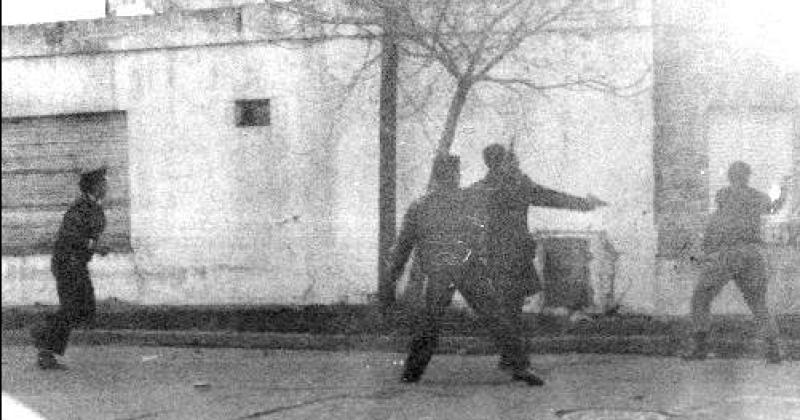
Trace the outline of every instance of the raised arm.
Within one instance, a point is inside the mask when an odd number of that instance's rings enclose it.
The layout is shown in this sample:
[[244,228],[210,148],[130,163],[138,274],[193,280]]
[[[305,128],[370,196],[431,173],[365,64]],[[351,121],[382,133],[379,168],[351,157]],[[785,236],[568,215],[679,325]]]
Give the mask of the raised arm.
[[768,196],[766,196],[767,203],[766,208],[766,213],[776,213],[782,208],[786,201],[788,194],[789,189],[790,177],[785,177],[780,187],[780,194],[777,199],[773,200]]

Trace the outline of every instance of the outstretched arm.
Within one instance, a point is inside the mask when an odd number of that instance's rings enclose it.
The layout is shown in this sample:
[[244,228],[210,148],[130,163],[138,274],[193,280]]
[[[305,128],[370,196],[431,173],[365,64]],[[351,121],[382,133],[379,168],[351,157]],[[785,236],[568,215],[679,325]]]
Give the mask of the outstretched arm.
[[557,191],[537,184],[530,180],[528,176],[523,174],[519,183],[521,198],[530,206],[550,207],[554,208],[567,209],[582,211],[591,211],[598,207],[608,205],[605,202],[591,195],[584,198]]

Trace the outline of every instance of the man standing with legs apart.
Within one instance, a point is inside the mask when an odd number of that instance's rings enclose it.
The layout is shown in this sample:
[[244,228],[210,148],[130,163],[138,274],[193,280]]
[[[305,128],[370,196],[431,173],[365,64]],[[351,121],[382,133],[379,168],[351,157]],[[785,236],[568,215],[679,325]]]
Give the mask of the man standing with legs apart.
[[[584,211],[590,211],[607,203],[590,195],[586,199],[553,190],[537,184],[521,171],[515,155],[500,144],[491,144],[484,149],[483,156],[488,172],[484,178],[465,190],[471,206],[476,207],[485,206],[484,214],[487,240],[487,269],[503,298],[504,305],[509,307],[509,313],[513,323],[520,324],[522,309],[525,298],[538,292],[540,288],[533,263],[536,246],[529,231],[527,211],[530,206],[546,207]],[[512,362],[501,357],[500,368],[507,369],[511,366]]]
[[690,353],[684,356],[688,360],[701,360],[707,357],[709,351],[707,339],[711,324],[710,311],[712,301],[729,281],[733,280],[742,293],[758,324],[759,338],[766,343],[766,358],[769,363],[780,363],[779,332],[775,321],[769,314],[766,303],[766,297],[768,281],[765,260],[761,254],[761,215],[778,211],[784,203],[787,189],[786,185],[782,186],[780,197],[773,201],[765,194],[748,185],[751,172],[749,165],[738,160],[729,167],[728,174],[730,185],[720,190],[716,195],[717,210],[713,213],[706,229],[703,244],[704,257],[701,261],[702,273],[692,297],[691,306],[694,328],[693,347]]
[[451,302],[454,292],[458,290],[486,326],[503,358],[509,361],[512,378],[536,386],[543,385],[543,381],[530,371],[519,324],[513,322],[499,292],[480,258],[475,241],[476,233],[481,227],[477,224],[470,228],[472,222],[467,215],[465,195],[459,188],[460,171],[458,158],[453,156],[438,156],[434,163],[431,188],[425,196],[413,203],[406,214],[398,239],[391,268],[389,294],[380,297],[384,309],[392,305],[395,299],[394,287],[414,249],[421,275],[425,277],[425,304],[415,326],[404,371],[401,380],[407,383],[417,382],[423,374],[438,344],[441,318]]
[[88,265],[94,253],[106,254],[108,250],[98,245],[98,240],[105,227],[106,220],[101,203],[106,193],[106,167],[81,173],[79,184],[81,195],[71,206],[64,216],[54,247],[51,263],[51,270],[55,277],[60,307],[56,313],[46,316],[44,323],[33,328],[31,332],[35,345],[38,350],[38,366],[43,369],[61,369],[65,368],[56,360],[55,355],[63,355],[65,351],[71,331],[75,326],[89,324],[93,320],[95,311],[95,300],[94,291],[89,274]]

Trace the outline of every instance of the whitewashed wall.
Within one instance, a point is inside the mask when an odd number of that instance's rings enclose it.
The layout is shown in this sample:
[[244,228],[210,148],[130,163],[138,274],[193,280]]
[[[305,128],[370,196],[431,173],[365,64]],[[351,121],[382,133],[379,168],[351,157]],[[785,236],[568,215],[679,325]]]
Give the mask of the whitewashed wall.
[[[124,109],[128,115],[133,254],[97,258],[91,266],[99,296],[114,296],[142,303],[302,303],[363,302],[376,288],[378,197],[377,69],[354,92],[345,92],[329,72],[343,80],[362,54],[357,47],[333,44],[312,48],[284,48],[257,43],[161,49],[3,59],[3,117]],[[551,92],[549,97],[533,94],[513,99],[491,86],[477,86],[463,114],[453,152],[461,156],[464,186],[478,180],[485,172],[480,151],[491,142],[504,142],[515,130],[520,136],[516,146],[523,167],[536,182],[580,196],[590,192],[611,202],[610,207],[587,215],[549,209],[530,211],[531,226],[538,229],[603,230],[622,255],[616,277],[626,305],[638,310],[654,312],[656,297],[655,229],[653,225],[652,108],[650,94],[625,99],[592,92]],[[427,116],[402,119],[398,136],[398,217],[423,192],[450,91],[446,82],[427,108]],[[571,35],[571,40],[552,38],[530,46],[534,53],[545,44],[552,55],[577,46],[570,58],[579,69],[611,64],[632,70],[651,57],[651,36],[648,30],[634,29],[632,33],[607,33],[592,37]],[[47,256],[3,257],[3,305],[52,302],[56,299]],[[242,129],[234,126],[234,99],[271,98],[273,122],[271,127]]]

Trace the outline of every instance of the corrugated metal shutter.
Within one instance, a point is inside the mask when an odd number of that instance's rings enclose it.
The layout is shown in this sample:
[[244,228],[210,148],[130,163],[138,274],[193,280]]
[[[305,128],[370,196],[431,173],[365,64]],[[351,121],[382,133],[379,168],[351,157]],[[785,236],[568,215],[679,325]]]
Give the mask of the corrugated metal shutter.
[[119,252],[130,251],[130,217],[126,114],[122,112],[105,112],[40,117],[4,118],[2,124],[2,247],[3,255],[21,255],[34,253],[49,252],[64,212],[79,194],[77,172],[88,164],[108,164],[108,195],[104,203],[108,222],[103,240]]

